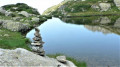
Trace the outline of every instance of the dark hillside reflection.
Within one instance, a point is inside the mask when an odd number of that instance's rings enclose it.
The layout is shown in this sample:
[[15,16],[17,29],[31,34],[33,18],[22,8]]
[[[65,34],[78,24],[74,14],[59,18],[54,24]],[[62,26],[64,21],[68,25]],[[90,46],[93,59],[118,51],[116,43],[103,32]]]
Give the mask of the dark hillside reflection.
[[116,16],[108,17],[110,16],[106,17],[85,17],[71,18],[62,18],[61,20],[67,23],[80,25],[84,25],[84,27],[94,32],[96,31],[103,32],[105,34],[114,33],[120,35],[120,17]]

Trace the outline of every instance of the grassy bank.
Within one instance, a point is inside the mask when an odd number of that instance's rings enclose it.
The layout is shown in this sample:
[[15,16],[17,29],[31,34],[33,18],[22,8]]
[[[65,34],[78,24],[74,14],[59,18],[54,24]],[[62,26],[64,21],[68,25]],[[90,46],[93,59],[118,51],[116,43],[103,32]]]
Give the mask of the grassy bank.
[[[73,58],[67,56],[66,59],[73,62],[77,67],[87,67],[87,64],[85,62],[81,62],[76,60]],[[56,58],[57,56],[61,56],[63,54],[48,54],[50,55],[46,55],[52,58]]]
[[22,48],[24,48],[30,50],[30,49],[27,44],[28,43],[30,43],[28,39],[21,35],[21,33],[17,32],[12,32],[8,30],[4,29],[0,29],[0,48],[9,49]]
[[68,13],[68,16],[66,17],[85,17],[98,16],[119,16],[120,14],[120,12],[81,12],[83,13],[79,12],[77,13]]

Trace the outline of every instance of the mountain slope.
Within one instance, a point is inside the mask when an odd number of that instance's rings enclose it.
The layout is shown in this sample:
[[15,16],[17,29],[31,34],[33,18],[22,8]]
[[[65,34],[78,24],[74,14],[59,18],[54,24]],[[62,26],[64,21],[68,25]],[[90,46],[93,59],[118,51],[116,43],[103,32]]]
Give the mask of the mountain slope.
[[83,16],[98,15],[105,15],[116,14],[114,15],[119,14],[120,14],[119,11],[120,13],[119,7],[117,6],[115,1],[111,0],[88,0],[84,1],[78,0],[69,0],[71,1],[67,0],[68,1],[65,0],[63,6],[62,4],[59,8],[55,9],[57,11],[48,11],[51,13],[47,14],[46,12],[46,15],[51,15],[49,14],[54,15],[60,16],[58,15],[67,16]]

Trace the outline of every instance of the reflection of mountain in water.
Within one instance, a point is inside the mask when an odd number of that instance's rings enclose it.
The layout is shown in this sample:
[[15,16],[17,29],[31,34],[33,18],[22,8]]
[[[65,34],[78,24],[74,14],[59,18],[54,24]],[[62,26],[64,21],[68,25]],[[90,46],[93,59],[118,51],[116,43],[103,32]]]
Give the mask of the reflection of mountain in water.
[[112,16],[108,17],[87,17],[73,18],[63,18],[61,19],[67,23],[76,24],[84,24],[84,27],[94,32],[97,31],[105,33],[103,34],[115,33],[119,35],[120,35],[120,18],[115,16]]

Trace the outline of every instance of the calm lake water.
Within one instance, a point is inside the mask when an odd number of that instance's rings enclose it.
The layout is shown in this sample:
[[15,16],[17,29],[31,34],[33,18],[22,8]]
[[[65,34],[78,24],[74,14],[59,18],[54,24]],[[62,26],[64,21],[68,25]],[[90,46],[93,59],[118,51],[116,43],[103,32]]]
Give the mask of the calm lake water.
[[[44,47],[46,54],[54,54],[58,53],[67,55],[68,56],[72,57],[79,61],[85,61],[88,65],[88,67],[109,67],[107,66],[114,67],[120,67],[119,64],[120,64],[119,60],[120,62],[120,29],[119,24],[120,26],[119,18],[117,18],[113,20],[110,18],[111,19],[107,19],[110,17],[103,17],[92,20],[88,18],[86,19],[72,18],[74,19],[63,18],[65,19],[54,18],[53,16],[53,18],[48,20],[42,24],[38,27],[40,29],[40,33],[44,42],[45,42]],[[34,35],[34,30],[33,28],[26,36],[26,37],[31,39],[31,42]],[[88,23],[90,24],[87,24]]]

